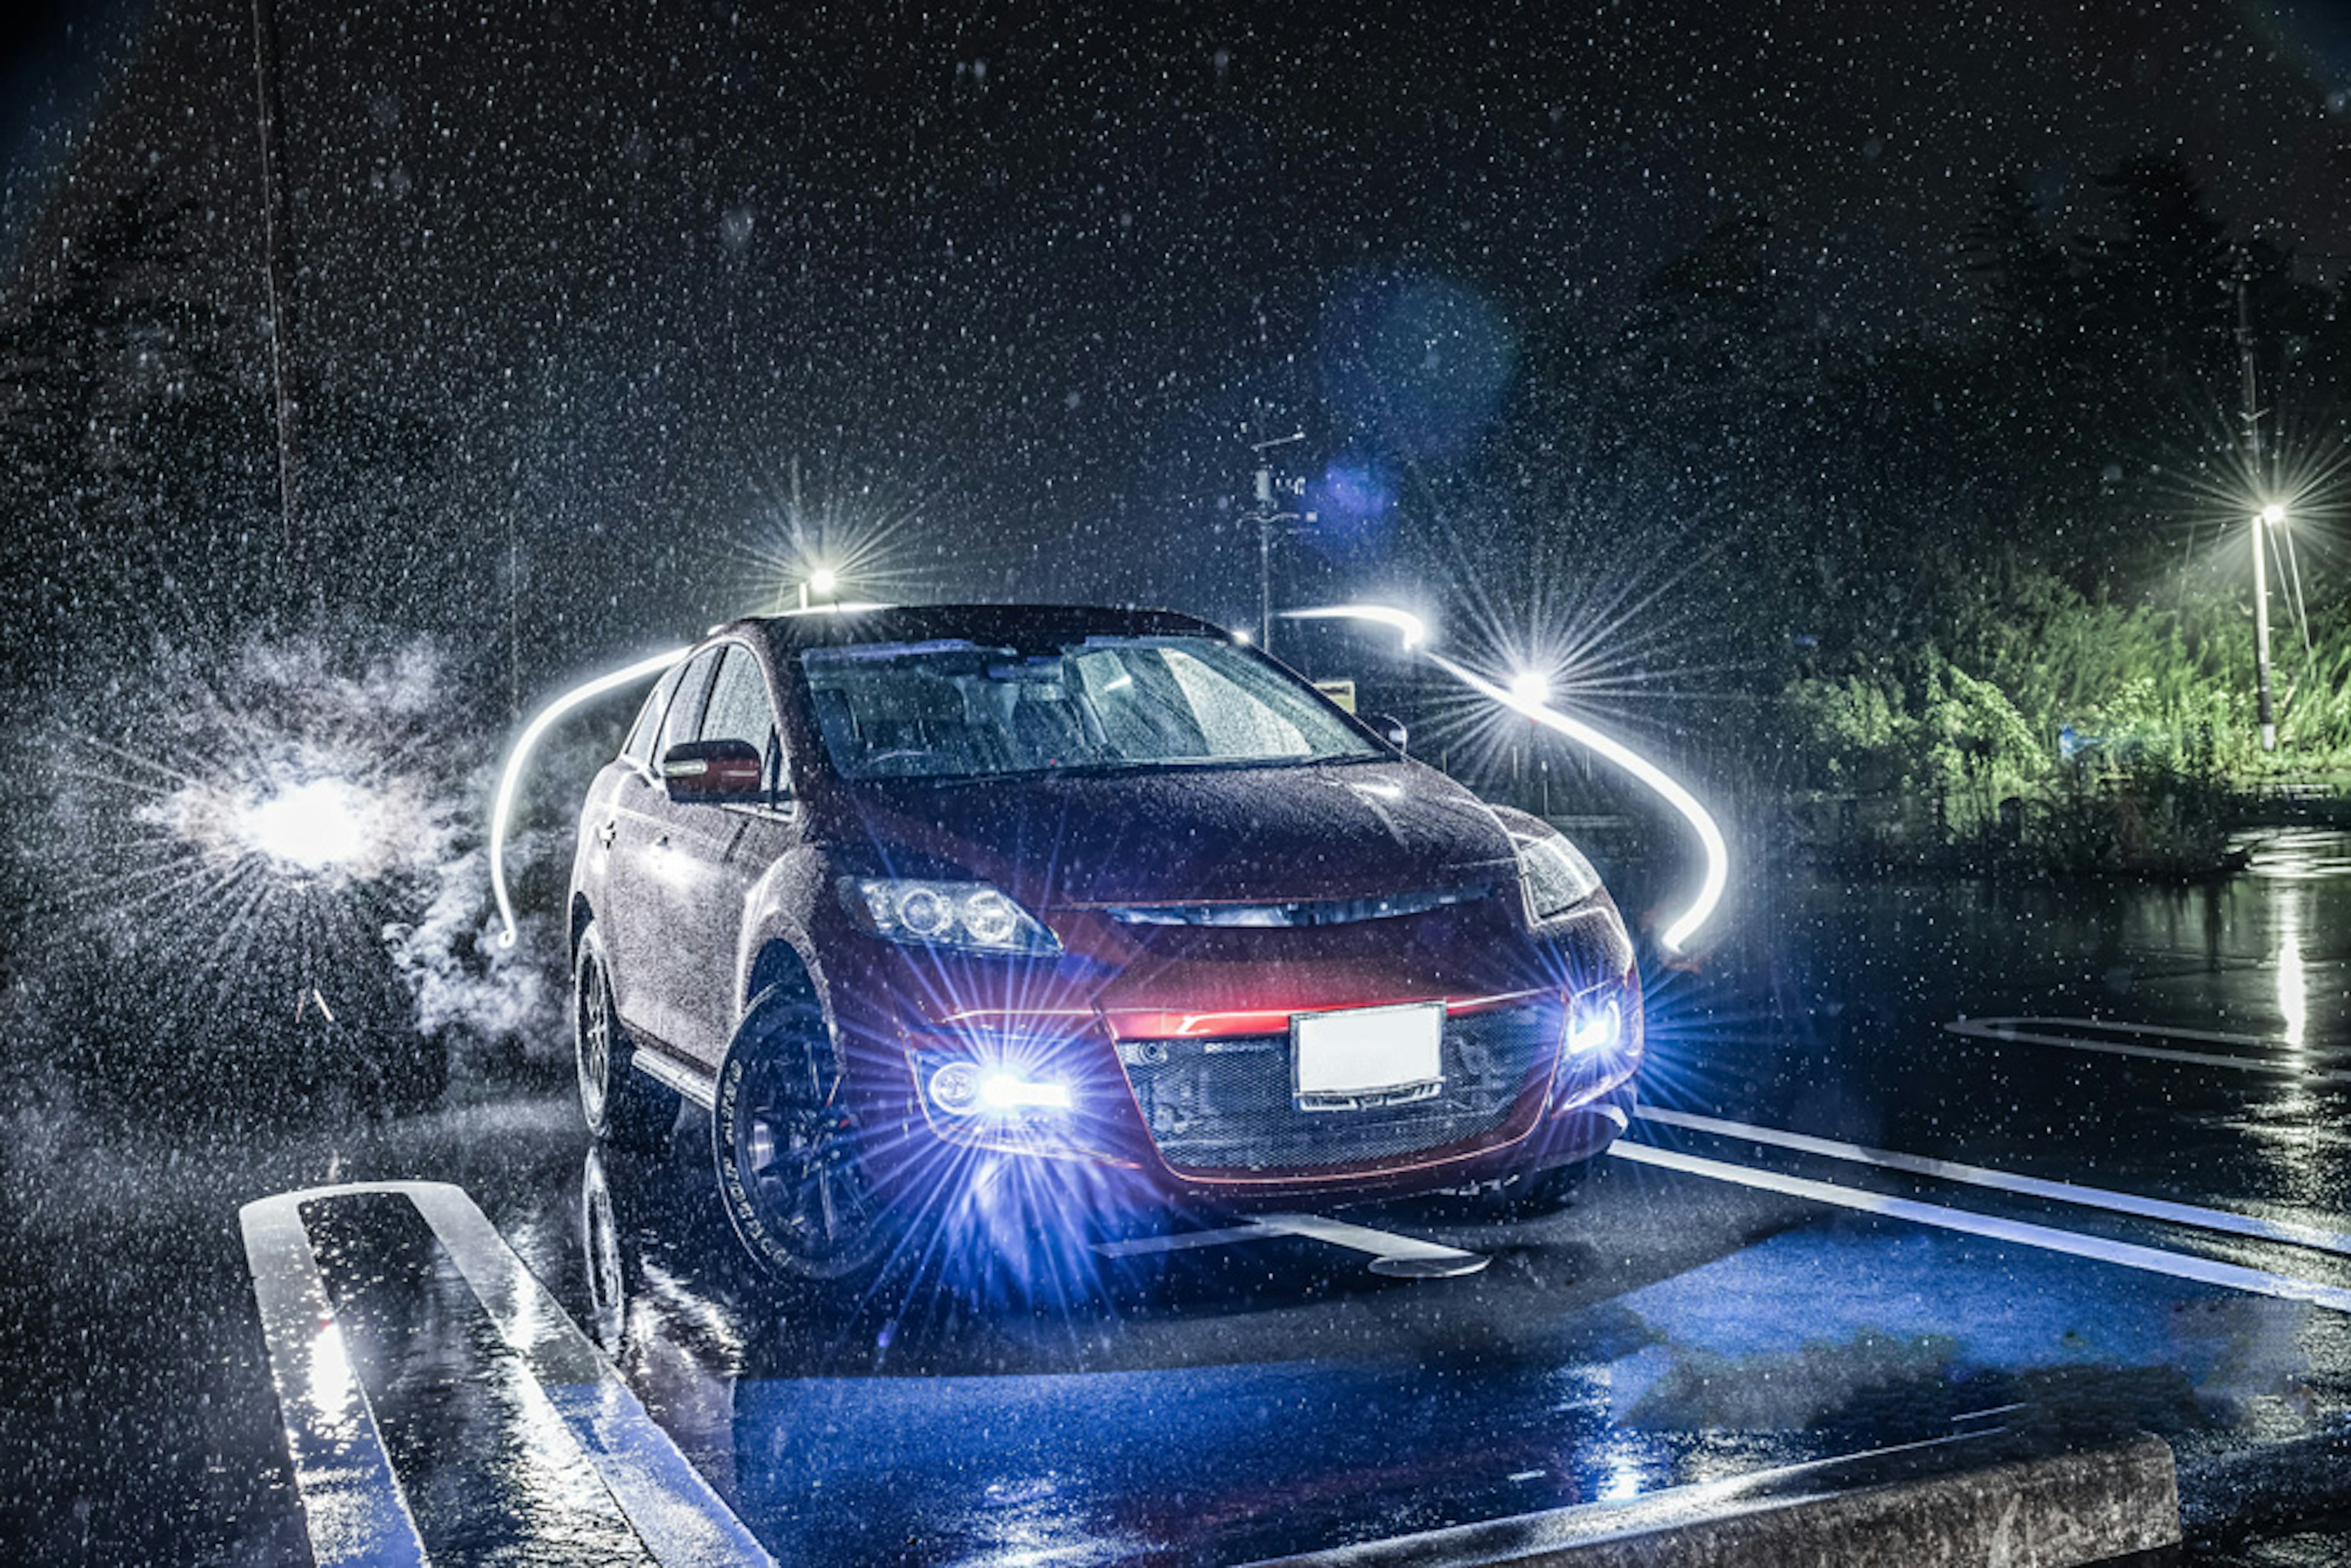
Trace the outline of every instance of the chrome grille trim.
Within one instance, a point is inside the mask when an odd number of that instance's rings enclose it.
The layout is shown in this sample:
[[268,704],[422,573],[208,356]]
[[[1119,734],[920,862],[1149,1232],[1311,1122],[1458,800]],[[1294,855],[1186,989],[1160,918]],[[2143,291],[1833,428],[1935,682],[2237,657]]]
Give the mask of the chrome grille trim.
[[1555,1000],[1464,1014],[1447,1019],[1443,1039],[1445,1080],[1437,1094],[1414,1101],[1342,1111],[1301,1109],[1293,1098],[1289,1039],[1277,1035],[1217,1040],[1177,1039],[1122,1041],[1118,1050],[1146,1124],[1165,1161],[1179,1172],[1212,1176],[1285,1172],[1317,1174],[1402,1162],[1432,1149],[1478,1139],[1503,1127],[1524,1090],[1546,1082],[1558,1055],[1566,1017],[1564,1003]]
[[1238,902],[1187,904],[1107,905],[1103,909],[1112,918],[1126,925],[1264,928],[1333,925],[1413,915],[1452,905],[1478,902],[1491,895],[1494,883],[1481,883],[1448,888],[1377,897],[1258,903]]

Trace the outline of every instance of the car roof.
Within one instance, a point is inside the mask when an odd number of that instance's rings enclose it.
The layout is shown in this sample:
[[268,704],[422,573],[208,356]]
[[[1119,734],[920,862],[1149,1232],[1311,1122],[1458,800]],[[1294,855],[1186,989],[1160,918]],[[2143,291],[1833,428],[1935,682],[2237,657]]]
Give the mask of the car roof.
[[852,644],[956,639],[1015,647],[1092,635],[1122,636],[1188,635],[1231,641],[1228,632],[1209,622],[1174,612],[1134,607],[968,603],[912,606],[865,606],[745,619],[720,630],[733,632],[754,630],[768,636],[778,650]]

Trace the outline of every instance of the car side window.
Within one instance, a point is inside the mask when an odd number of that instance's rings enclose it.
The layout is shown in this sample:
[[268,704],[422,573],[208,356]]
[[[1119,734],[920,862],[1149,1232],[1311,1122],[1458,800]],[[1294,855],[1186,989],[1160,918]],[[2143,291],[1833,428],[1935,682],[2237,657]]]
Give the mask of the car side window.
[[763,788],[772,794],[787,788],[782,747],[765,674],[751,649],[737,643],[727,645],[714,683],[700,731],[700,740],[738,739],[756,747],[763,760]]
[[622,757],[649,770],[653,767],[655,743],[666,705],[677,686],[684,666],[681,663],[667,671],[648,696],[636,719],[622,750]]
[[697,654],[685,667],[668,706],[662,728],[657,755],[665,756],[671,748],[696,738],[712,675],[723,649],[710,648]]

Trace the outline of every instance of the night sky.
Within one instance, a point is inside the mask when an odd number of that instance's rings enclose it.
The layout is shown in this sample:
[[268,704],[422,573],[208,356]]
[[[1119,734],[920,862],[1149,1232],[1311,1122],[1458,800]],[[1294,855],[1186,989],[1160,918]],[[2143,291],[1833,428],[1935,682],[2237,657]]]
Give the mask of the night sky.
[[[384,601],[395,617],[463,632],[517,563],[536,661],[557,666],[764,604],[796,459],[805,504],[845,540],[894,520],[869,589],[886,595],[1146,598],[1238,621],[1254,603],[1254,554],[1224,522],[1246,490],[1251,411],[1301,444],[1321,505],[1399,495],[1406,528],[1444,530],[1488,437],[1532,413],[1525,391],[1619,329],[1644,278],[1723,221],[1760,214],[1827,331],[1885,339],[1966,332],[1978,306],[1951,259],[1959,228],[2006,172],[2050,204],[2053,226],[2095,221],[2088,175],[2138,152],[2180,153],[2240,232],[2259,229],[2331,277],[2351,245],[2351,21],[2308,0],[2132,5],[1607,5],[1108,8],[1101,13],[647,4],[360,6],[280,0],[306,563],[329,600]],[[38,299],[74,236],[126,191],[183,213],[193,244],[176,279],[251,327],[241,375],[265,388],[250,8],[244,0],[171,0],[61,36],[55,22],[11,37],[19,104],[6,205],[17,304]],[[1383,535],[1301,542],[1290,568],[1296,591],[1393,589],[1411,553]],[[393,455],[344,464],[351,431],[408,431]],[[356,483],[378,488],[372,506],[336,511]]]

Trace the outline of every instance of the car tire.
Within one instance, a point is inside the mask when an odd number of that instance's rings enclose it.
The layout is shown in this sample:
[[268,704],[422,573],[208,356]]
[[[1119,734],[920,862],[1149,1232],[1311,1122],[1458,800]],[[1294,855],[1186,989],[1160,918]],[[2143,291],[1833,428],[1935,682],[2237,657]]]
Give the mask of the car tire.
[[632,1067],[633,1050],[614,1005],[609,968],[597,927],[591,923],[581,934],[575,958],[572,1009],[580,1100],[585,1123],[592,1135],[624,1148],[648,1151],[664,1144],[676,1121],[679,1102],[669,1091]]
[[772,985],[754,998],[720,1065],[711,1128],[721,1201],[738,1240],[771,1272],[786,1281],[848,1291],[869,1286],[879,1277],[892,1247],[883,1207],[862,1157],[867,1131],[843,1096],[842,1061],[821,1003],[804,982]]

